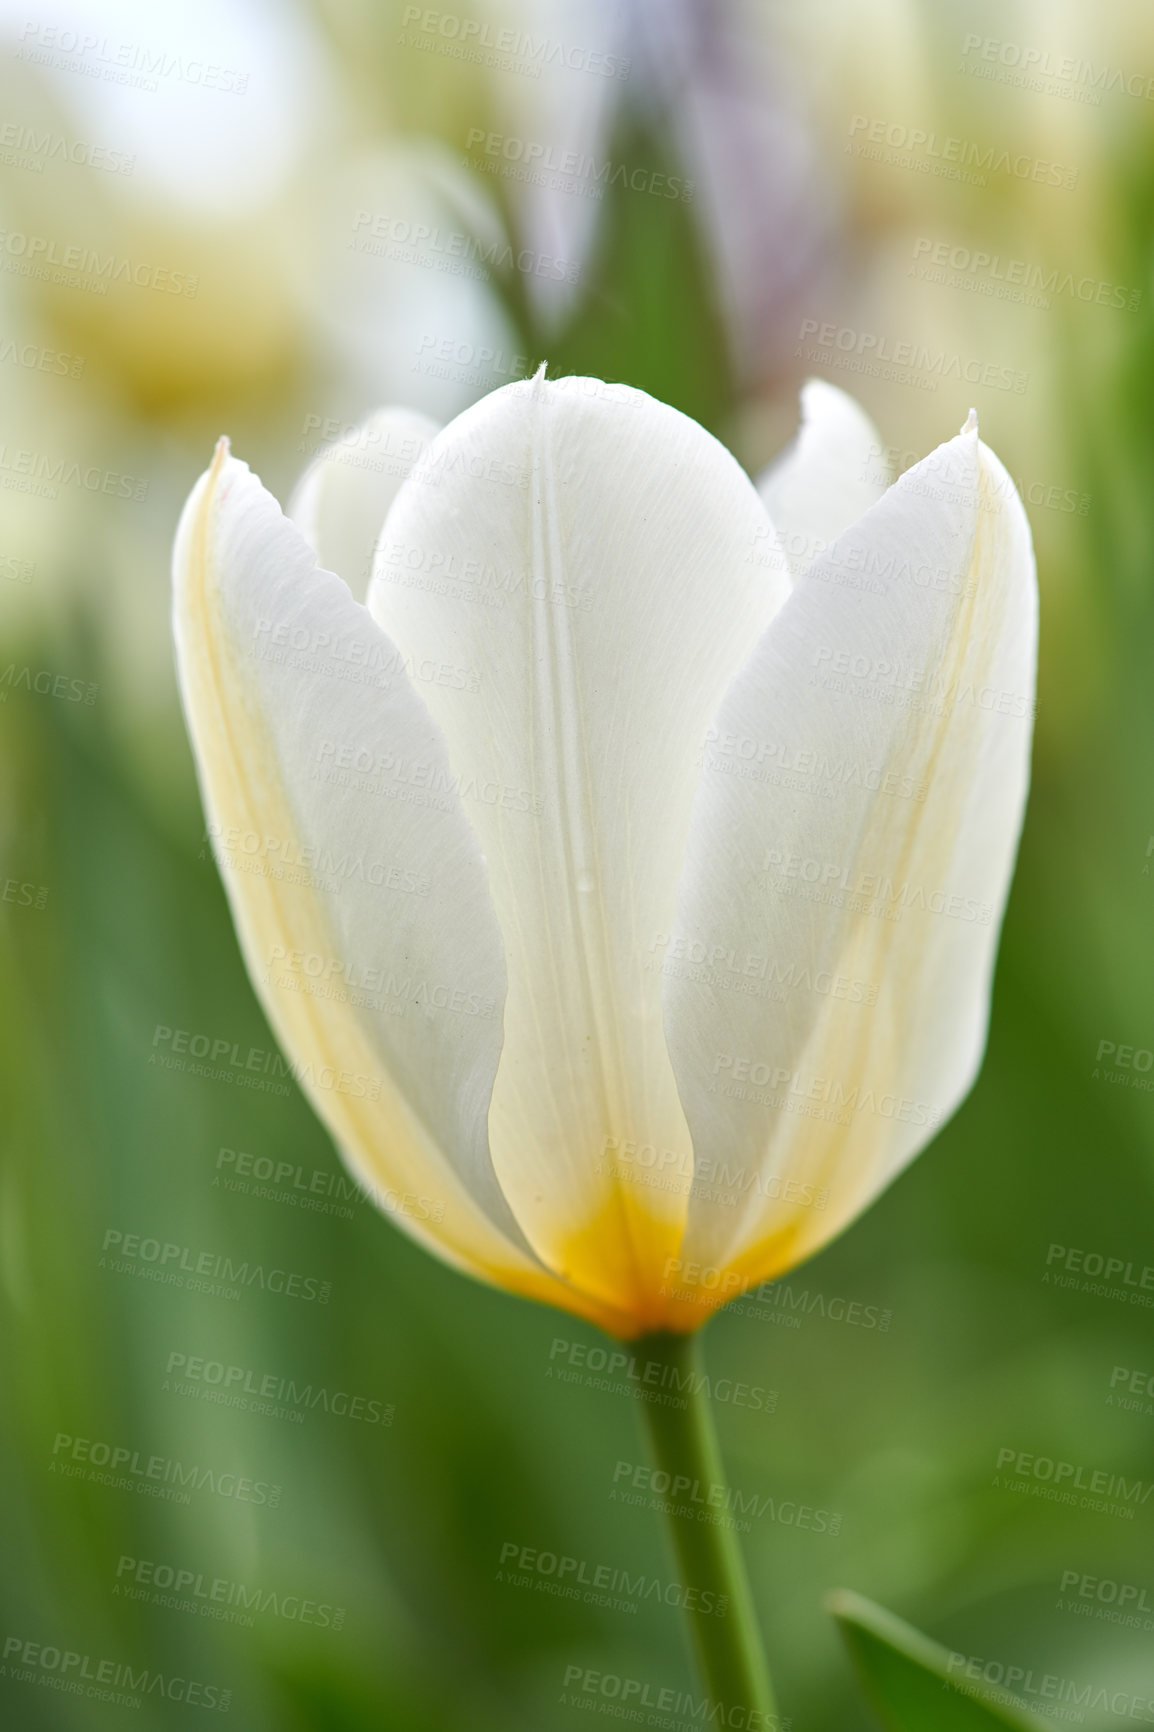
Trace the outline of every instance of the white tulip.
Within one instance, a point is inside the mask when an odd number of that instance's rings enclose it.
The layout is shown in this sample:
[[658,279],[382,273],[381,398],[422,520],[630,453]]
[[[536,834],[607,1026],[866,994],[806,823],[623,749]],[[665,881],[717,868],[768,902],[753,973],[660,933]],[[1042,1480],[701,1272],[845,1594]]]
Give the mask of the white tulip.
[[[577,1313],[620,1335],[692,1330],[728,1298],[810,1256],[853,1219],[927,1142],[972,1086],[984,1046],[995,951],[1026,799],[1036,656],[1036,587],[1028,524],[1011,481],[970,422],[887,490],[871,424],[841,391],[813,382],[799,440],[757,489],[716,440],[680,413],[626,386],[539,376],[488,395],[435,436],[397,410],[375,416],[377,466],[322,456],[296,495],[297,528],[223,441],[183,514],[175,551],[175,627],[181,685],[206,807],[250,976],[292,1067],[350,1166],[402,1228],[461,1270]],[[377,540],[367,608],[353,598]]]

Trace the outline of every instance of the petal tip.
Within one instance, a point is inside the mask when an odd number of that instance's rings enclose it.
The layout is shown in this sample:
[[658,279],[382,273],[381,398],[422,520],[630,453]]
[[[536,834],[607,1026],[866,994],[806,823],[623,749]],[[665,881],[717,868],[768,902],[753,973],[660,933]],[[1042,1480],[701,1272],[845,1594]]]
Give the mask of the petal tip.
[[212,462],[207,473],[207,485],[210,492],[221,480],[229,464],[232,460],[230,443],[228,435],[221,435],[215,446]]
[[960,434],[978,433],[978,418],[976,409],[971,406],[966,421],[960,430]]

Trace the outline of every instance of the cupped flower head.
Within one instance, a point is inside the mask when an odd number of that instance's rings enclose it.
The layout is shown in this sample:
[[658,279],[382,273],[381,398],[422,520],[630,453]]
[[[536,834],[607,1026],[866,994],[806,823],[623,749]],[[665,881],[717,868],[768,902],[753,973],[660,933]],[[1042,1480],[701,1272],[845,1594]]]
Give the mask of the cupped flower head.
[[970,422],[889,488],[873,427],[846,395],[817,381],[805,387],[800,437],[758,487],[698,424],[636,390],[591,379],[537,377],[490,394],[438,433],[405,411],[384,411],[313,464],[286,515],[224,442],[185,506],[175,549],[175,627],[180,681],[209,823],[250,975],[296,1075],[354,1172],[402,1228],[459,1269],[572,1311],[622,1336],[694,1328],[729,1298],[814,1253],[855,1217],[922,1147],[971,1086],[985,1042],[992,967],[1027,791],[1036,645],[1036,591],[1028,525],[1011,481]]

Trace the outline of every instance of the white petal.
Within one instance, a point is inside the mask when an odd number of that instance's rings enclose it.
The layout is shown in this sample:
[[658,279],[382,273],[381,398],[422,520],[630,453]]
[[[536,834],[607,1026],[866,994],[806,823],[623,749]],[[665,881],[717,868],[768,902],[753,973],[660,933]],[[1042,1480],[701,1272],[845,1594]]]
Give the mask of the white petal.
[[[694,815],[675,940],[668,950],[665,1024],[698,1160],[683,1263],[735,1271],[742,1285],[780,1273],[835,1235],[913,1157],[970,1088],[984,1047],[992,966],[1027,793],[1036,650],[1036,583],[1027,521],[1009,477],[970,426],[912,470],[805,575],[726,697]],[[698,1279],[696,1315],[734,1291],[706,1292]]]
[[385,406],[322,448],[302,475],[289,502],[287,514],[313,548],[322,567],[343,577],[357,600],[363,601],[371,573],[372,555],[388,510],[399,488],[438,430],[438,424],[419,411]]
[[637,391],[591,379],[537,380],[496,391],[445,429],[394,502],[370,594],[370,609],[407,654],[482,668],[480,688],[430,686],[426,701],[444,729],[453,766],[472,793],[468,812],[482,839],[509,969],[505,1039],[489,1117],[494,1166],[517,1217],[541,1257],[590,1292],[636,1307],[640,1327],[654,1322],[661,1268],[679,1239],[691,1173],[691,1148],[662,1032],[660,940],[669,931],[705,734],[723,693],[781,601],[785,583],[764,561],[774,533],[753,488],[731,457],[695,423]]
[[511,1288],[606,1319],[540,1270],[504,1203],[487,1154],[486,1113],[501,1044],[504,961],[480,849],[457,796],[439,728],[420,702],[392,644],[339,578],[316,567],[314,555],[268,493],[222,443],[212,468],[196,487],[182,517],[174,560],[174,620],[181,688],[215,846],[250,976],[295,1073],[353,1169],[409,1232],[455,1264]]
[[813,378],[801,390],[802,425],[792,444],[758,479],[757,488],[781,539],[782,549],[790,572],[797,577],[882,496],[891,481],[890,464],[873,423],[851,396],[824,380]]

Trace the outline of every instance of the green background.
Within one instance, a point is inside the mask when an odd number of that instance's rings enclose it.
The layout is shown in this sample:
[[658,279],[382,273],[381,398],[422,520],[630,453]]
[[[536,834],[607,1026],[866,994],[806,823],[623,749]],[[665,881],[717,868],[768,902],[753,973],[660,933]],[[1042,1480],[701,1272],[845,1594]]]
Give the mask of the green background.
[[[468,1283],[425,1255],[366,1203],[329,1216],[215,1186],[221,1147],[337,1174],[338,1159],[304,1102],[164,1069],[151,1062],[158,1025],[267,1049],[274,1045],[244,974],[204,829],[164,633],[167,545],[179,506],[221,429],[282,498],[303,460],[293,448],[304,414],[340,399],[305,318],[229,249],[236,237],[155,209],[156,250],[200,263],[216,298],[156,329],[27,285],[17,312],[57,347],[93,357],[82,382],[19,379],[33,423],[151,485],[144,505],[82,496],[22,501],[3,551],[36,562],[34,607],[14,582],[3,660],[98,682],[93,706],[0,687],[4,878],[48,888],[44,908],[0,903],[0,1065],[3,1075],[3,1632],[232,1690],[231,1721],[250,1731],[581,1727],[561,1688],[573,1665],[683,1689],[692,1683],[677,1609],[651,1602],[624,1614],[499,1579],[508,1543],[673,1579],[659,1516],[611,1500],[615,1463],[645,1459],[635,1402],[548,1375],[554,1341],[597,1343],[577,1322]],[[1151,764],[1154,134],[1148,102],[1107,93],[1093,108],[957,75],[964,31],[1033,40],[1019,14],[931,10],[865,8],[854,31],[783,8],[740,26],[790,44],[837,219],[825,277],[806,286],[770,363],[739,353],[701,205],[609,194],[579,294],[560,325],[539,323],[518,280],[497,285],[524,355],[639,385],[704,420],[754,471],[788,437],[800,378],[792,329],[810,315],[900,335],[923,317],[946,347],[1028,369],[1026,395],[980,394],[983,433],[1018,477],[1090,497],[1085,512],[1032,506],[1044,605],[1034,788],[999,960],[988,1056],[971,1098],[921,1158],[845,1237],[783,1283],[791,1292],[718,1317],[705,1334],[708,1368],[779,1392],[774,1413],[716,1409],[732,1483],[842,1514],[836,1538],[761,1519],[744,1543],[783,1710],[808,1732],[868,1726],[821,1595],[845,1585],[879,1600],[960,1653],[1154,1697],[1151,1634],[1059,1609],[1064,1571],[1141,1586],[1154,1606],[1153,1501],[1127,1520],[1018,1494],[994,1484],[999,1450],[1010,1448],[1143,1480],[1154,1478],[1154,1401],[1128,1412],[1108,1402],[1115,1365],[1154,1373],[1154,1331],[1147,1309],[1044,1281],[1051,1243],[1154,1264],[1152,1098],[1095,1068],[1100,1041],[1153,1048]],[[358,143],[503,124],[506,83],[394,45],[401,8],[317,10]],[[918,236],[949,237],[1143,290],[1139,309],[1121,313],[1060,296],[1043,312],[901,280]],[[1070,194],[1002,174],[979,188],[845,155],[852,113],[920,123],[1079,164]],[[155,1236],[333,1282],[326,1305],[250,1290],[237,1302],[139,1280],[100,1265],[107,1229]],[[51,1471],[60,1432],[281,1484],[276,1510],[198,1491],[187,1508]],[[164,1386],[170,1354],[183,1352],[393,1404],[388,1427],[313,1409],[301,1423],[188,1398]],[[261,1613],[245,1628],[117,1594],[123,1557],[153,1560],[346,1609],[340,1631]],[[972,393],[957,382],[930,392],[832,369],[898,449],[926,450],[960,426]],[[0,1674],[3,1724],[24,1729],[195,1725],[202,1710],[152,1697],[134,1714],[13,1678]],[[684,174],[687,147],[628,83],[609,152]],[[1146,71],[1154,55],[1140,12],[1116,5],[1101,16],[1100,58]],[[892,1314],[884,1332],[823,1315],[835,1297]],[[8,173],[3,195],[19,217],[30,188]],[[6,437],[20,445],[24,398],[7,407]],[[512,235],[524,214],[499,185]]]

